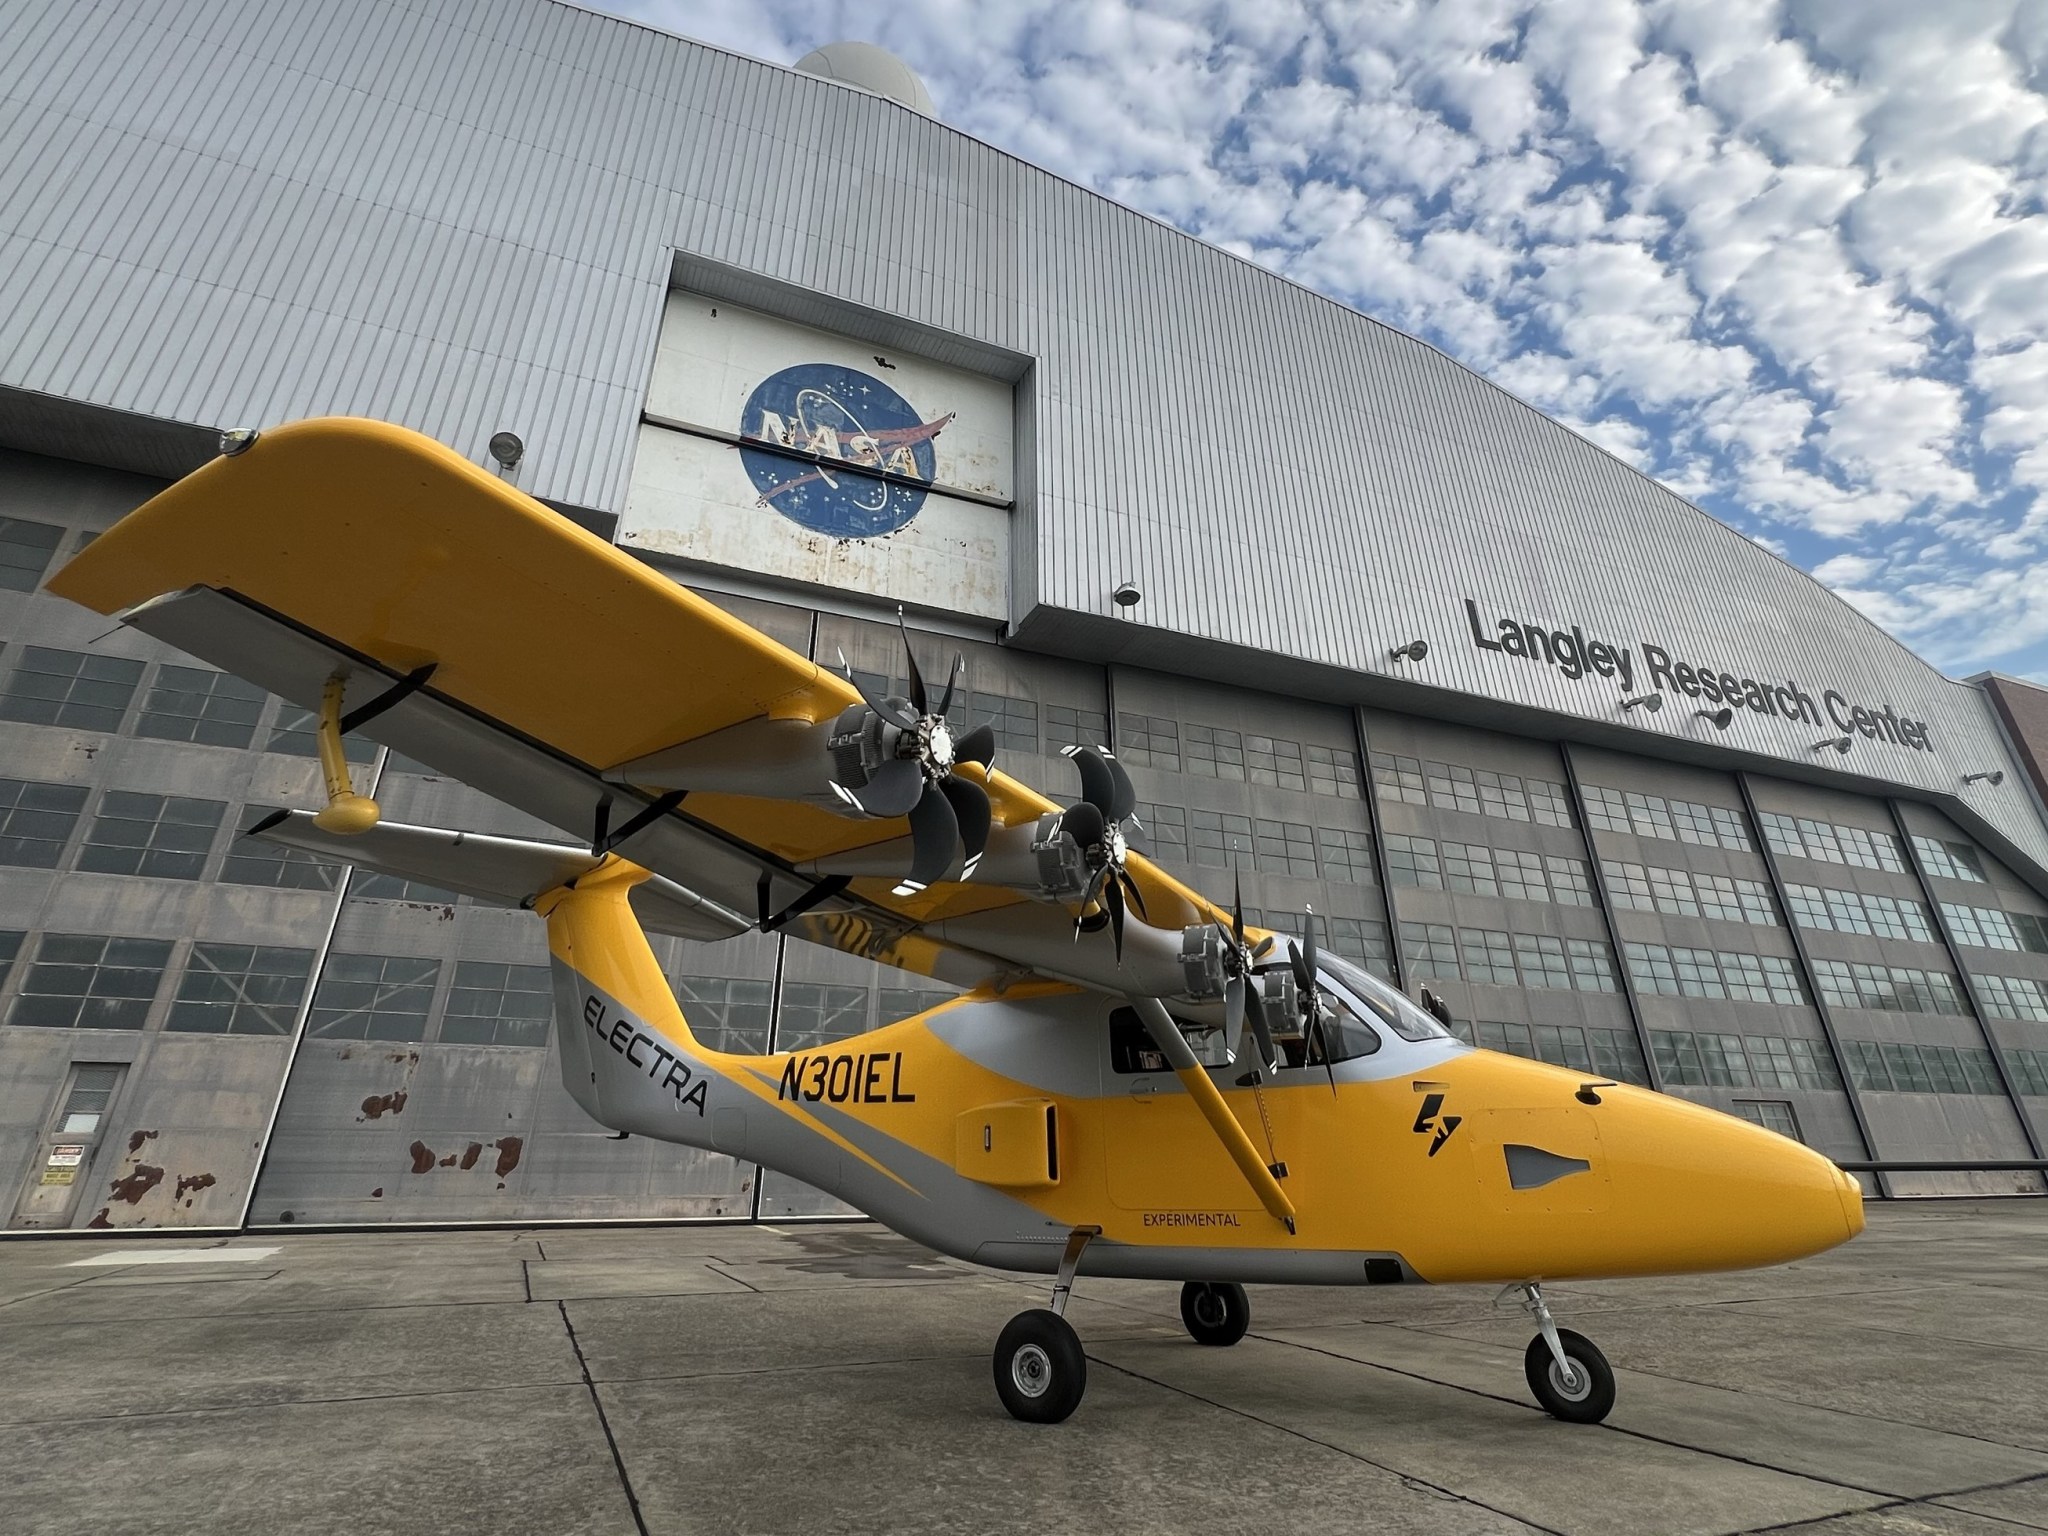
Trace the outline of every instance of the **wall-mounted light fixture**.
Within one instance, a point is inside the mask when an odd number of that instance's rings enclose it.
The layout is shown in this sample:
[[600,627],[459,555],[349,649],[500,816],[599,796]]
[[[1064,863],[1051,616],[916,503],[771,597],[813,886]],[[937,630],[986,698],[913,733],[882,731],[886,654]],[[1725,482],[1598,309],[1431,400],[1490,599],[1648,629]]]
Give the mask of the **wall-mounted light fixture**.
[[1113,603],[1120,608],[1129,609],[1139,604],[1142,599],[1142,592],[1133,582],[1125,581],[1116,586],[1112,594]]
[[1664,704],[1664,696],[1660,693],[1651,693],[1640,696],[1624,699],[1621,707],[1626,713],[1639,707],[1651,713],[1659,712]]
[[1724,731],[1730,726],[1733,716],[1732,708],[1724,707],[1716,711],[1696,710],[1694,715],[1711,723],[1717,731]]
[[1839,754],[1846,754],[1853,742],[1853,737],[1845,736],[1830,738],[1812,744],[1810,750],[1816,752],[1830,749]]
[[1981,781],[1995,787],[2002,784],[2004,776],[2002,770],[1976,772],[1964,775],[1961,782],[1965,785]]
[[1426,640],[1418,639],[1403,646],[1398,647],[1389,652],[1390,660],[1397,662],[1404,660],[1419,662],[1426,658],[1429,652],[1429,646]]
[[524,446],[523,441],[515,432],[501,431],[492,435],[488,444],[489,453],[503,471],[509,471],[517,467],[523,458]]

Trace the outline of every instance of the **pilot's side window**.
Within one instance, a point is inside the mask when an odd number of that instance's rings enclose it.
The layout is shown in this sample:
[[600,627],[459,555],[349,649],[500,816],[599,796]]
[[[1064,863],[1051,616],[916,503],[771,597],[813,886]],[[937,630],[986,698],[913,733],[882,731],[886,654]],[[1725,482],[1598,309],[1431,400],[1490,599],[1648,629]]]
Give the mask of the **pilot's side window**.
[[[1169,1072],[1173,1070],[1136,1011],[1128,1006],[1114,1009],[1109,1018],[1112,1070],[1121,1074]],[[1206,1067],[1228,1066],[1232,1060],[1223,1029],[1217,1025],[1176,1017],[1174,1021],[1200,1064]]]

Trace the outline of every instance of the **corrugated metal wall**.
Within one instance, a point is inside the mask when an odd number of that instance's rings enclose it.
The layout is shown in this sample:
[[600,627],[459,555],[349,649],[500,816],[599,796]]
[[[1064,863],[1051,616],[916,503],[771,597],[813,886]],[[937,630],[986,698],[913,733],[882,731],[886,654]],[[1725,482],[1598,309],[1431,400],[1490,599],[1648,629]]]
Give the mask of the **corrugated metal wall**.
[[[0,2],[0,384],[179,421],[234,425],[342,411],[400,420],[476,456],[499,427],[526,437],[523,487],[558,502],[618,510],[665,287],[676,250],[1032,358],[1033,495],[1019,506],[1017,624],[1041,614],[1105,615],[1117,579],[1143,588],[1142,625],[1361,673],[1386,673],[1388,644],[1430,638],[1427,683],[1572,717],[1619,718],[1612,688],[1473,647],[1460,600],[1773,680],[1786,677],[1931,720],[1935,751],[1860,741],[1848,765],[1876,779],[1952,794],[1962,773],[2012,764],[1981,694],[1942,678],[1800,573],[1424,345],[886,101],[546,0],[334,0],[318,8],[217,0],[178,4]],[[2048,839],[2017,775],[1971,801],[2020,851],[2048,863]],[[1805,766],[1816,730],[1745,713],[1718,743]],[[1698,731],[1686,700],[1633,724],[1669,736]]]

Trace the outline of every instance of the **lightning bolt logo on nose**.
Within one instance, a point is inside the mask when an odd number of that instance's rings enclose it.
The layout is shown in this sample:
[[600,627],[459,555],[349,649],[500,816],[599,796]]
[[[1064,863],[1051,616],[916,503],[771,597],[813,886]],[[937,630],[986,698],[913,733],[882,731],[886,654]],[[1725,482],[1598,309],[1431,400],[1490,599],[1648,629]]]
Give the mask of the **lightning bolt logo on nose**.
[[1444,1115],[1440,1122],[1437,1118],[1446,1097],[1440,1092],[1430,1092],[1425,1096],[1412,1130],[1417,1134],[1434,1133],[1426,1155],[1433,1158],[1463,1121],[1459,1115]]

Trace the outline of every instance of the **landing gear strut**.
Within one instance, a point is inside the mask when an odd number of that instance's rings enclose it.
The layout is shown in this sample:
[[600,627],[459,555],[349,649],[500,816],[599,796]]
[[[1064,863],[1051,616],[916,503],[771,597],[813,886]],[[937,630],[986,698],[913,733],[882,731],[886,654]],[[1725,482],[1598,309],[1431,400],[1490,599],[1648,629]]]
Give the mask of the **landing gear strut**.
[[1525,1353],[1525,1377],[1540,1405],[1555,1418],[1576,1423],[1598,1423],[1606,1417],[1613,1405],[1616,1390],[1613,1373],[1600,1349],[1578,1332],[1557,1328],[1537,1283],[1531,1282],[1509,1288],[1520,1292],[1522,1304],[1538,1324],[1539,1335],[1530,1342]]
[[1081,1255],[1100,1227],[1074,1228],[1063,1252],[1049,1308],[1026,1311],[1013,1318],[998,1337],[993,1360],[995,1387],[1006,1409],[1019,1421],[1055,1424],[1066,1419],[1079,1404],[1086,1388],[1086,1357],[1076,1333],[1063,1317]]
[[1185,1327],[1193,1340],[1202,1345],[1227,1346],[1237,1343],[1248,1330],[1250,1319],[1249,1303],[1243,1286],[1238,1284],[1190,1282],[1182,1287],[1180,1309]]

